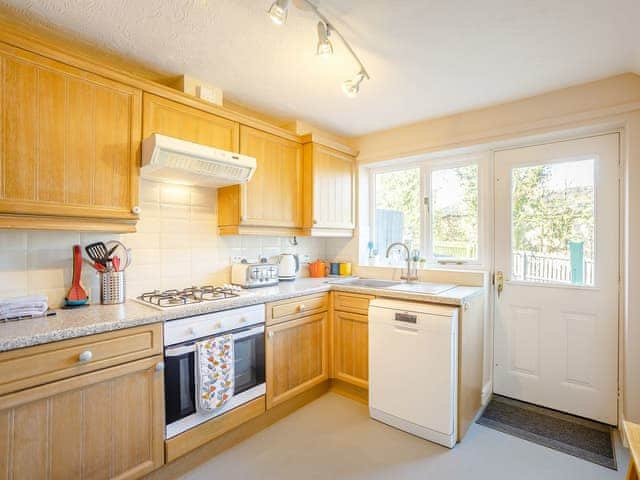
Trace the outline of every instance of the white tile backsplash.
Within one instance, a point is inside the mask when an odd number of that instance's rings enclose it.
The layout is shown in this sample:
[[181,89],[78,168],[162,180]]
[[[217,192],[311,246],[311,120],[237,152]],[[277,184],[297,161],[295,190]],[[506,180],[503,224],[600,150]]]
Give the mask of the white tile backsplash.
[[[127,272],[127,296],[132,297],[156,288],[178,288],[207,283],[221,284],[230,281],[230,257],[240,256],[255,260],[262,256],[270,257],[283,252],[294,252],[314,258],[325,258],[327,243],[326,239],[299,237],[297,246],[291,245],[291,238],[277,237],[217,236],[217,197],[215,189],[168,185],[142,180],[140,192],[141,213],[136,233],[121,235],[116,234],[51,231],[28,231],[0,230],[0,298],[31,294],[46,294],[52,307],[61,305],[70,286],[72,274],[72,246],[78,242],[83,246],[96,241],[118,239],[132,249],[133,261]],[[99,286],[97,274],[85,264],[83,268],[82,282],[92,302],[99,302]]]

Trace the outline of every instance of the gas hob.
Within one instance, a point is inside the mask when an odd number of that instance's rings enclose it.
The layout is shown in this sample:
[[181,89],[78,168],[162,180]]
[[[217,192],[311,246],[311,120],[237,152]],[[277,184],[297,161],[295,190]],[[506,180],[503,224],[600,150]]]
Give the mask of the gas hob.
[[206,286],[195,286],[179,290],[175,289],[162,291],[158,290],[144,293],[136,298],[138,302],[152,306],[162,310],[174,307],[189,305],[228,299],[239,296],[238,288],[226,285],[222,286],[204,285]]

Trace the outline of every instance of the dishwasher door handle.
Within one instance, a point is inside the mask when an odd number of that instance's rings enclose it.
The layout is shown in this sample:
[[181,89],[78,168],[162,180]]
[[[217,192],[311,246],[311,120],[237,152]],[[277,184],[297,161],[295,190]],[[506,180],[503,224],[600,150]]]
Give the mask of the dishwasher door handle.
[[395,331],[399,332],[404,333],[418,334],[419,330],[418,328],[412,328],[407,326],[395,325],[394,327]]

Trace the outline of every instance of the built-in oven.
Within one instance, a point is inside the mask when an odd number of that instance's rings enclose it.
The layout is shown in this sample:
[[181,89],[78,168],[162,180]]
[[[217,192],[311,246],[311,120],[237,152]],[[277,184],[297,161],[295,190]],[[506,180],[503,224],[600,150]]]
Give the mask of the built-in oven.
[[[170,438],[180,433],[260,396],[265,394],[264,305],[258,305],[177,320],[165,324],[165,386],[166,438]],[[200,411],[196,399],[196,380],[195,376],[197,371],[195,350],[197,342],[225,334],[231,334],[233,338],[234,366],[234,388],[232,397],[221,407],[213,411]]]

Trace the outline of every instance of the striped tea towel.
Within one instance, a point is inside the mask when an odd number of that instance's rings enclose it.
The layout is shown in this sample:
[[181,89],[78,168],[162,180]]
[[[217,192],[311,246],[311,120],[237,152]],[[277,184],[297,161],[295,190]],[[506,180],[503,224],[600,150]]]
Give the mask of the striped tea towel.
[[198,410],[210,412],[223,406],[233,396],[234,382],[234,360],[233,337],[230,333],[196,343],[196,391],[198,398]]
[[38,295],[34,295],[30,296],[19,297],[0,299],[0,319],[5,319],[9,318],[44,315],[48,308],[48,301],[46,296]]

